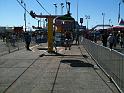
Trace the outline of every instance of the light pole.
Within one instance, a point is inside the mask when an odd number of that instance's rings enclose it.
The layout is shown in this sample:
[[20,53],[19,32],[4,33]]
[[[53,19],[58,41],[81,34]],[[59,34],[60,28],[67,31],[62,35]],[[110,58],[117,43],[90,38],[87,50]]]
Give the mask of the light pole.
[[109,19],[109,25],[111,25],[111,19]]
[[21,4],[24,4],[24,10],[25,8],[24,16],[25,28],[25,33],[26,31],[26,3],[23,2],[23,0],[21,0]]
[[104,29],[104,23],[105,17],[105,13],[102,13],[103,19],[103,31]]
[[67,14],[70,14],[70,2],[66,2],[67,12]]
[[61,3],[61,13],[63,16],[63,11],[64,5],[65,4]]
[[119,25],[120,17],[120,8],[121,2],[119,2],[119,6],[118,15],[118,23]]
[[57,15],[57,4],[54,3],[53,5],[55,6],[55,15]]
[[78,0],[77,2],[77,23],[78,21]]
[[89,15],[85,15],[85,19],[87,20],[87,31],[88,29],[88,21],[90,18],[90,16]]

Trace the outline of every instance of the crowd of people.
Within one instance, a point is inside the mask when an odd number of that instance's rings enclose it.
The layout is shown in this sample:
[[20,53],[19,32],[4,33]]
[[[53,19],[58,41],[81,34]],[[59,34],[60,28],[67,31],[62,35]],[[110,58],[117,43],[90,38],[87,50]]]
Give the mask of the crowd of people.
[[109,47],[111,50],[114,46],[115,48],[117,44],[120,45],[121,48],[124,48],[124,33],[108,33],[110,34],[104,33],[102,36],[102,40],[103,46],[107,47],[107,43],[109,43]]
[[5,33],[1,33],[0,35],[0,39],[4,42],[12,44],[11,45],[11,46],[16,47],[16,44],[14,44],[23,38],[22,35],[23,34],[13,33],[7,32]]
[[[24,42],[25,40],[26,48],[26,49],[30,51],[29,47],[31,42],[34,42],[38,44],[43,42],[47,42],[47,33],[41,33],[33,32],[35,33],[26,32],[24,33],[6,33],[0,34],[0,38],[1,38],[3,42],[7,42],[11,43],[11,46],[16,47],[16,42],[18,42],[18,40],[22,40]],[[101,41],[102,41],[102,45],[106,47],[109,47],[111,50],[114,46],[115,48],[117,44],[118,45],[122,48],[124,48],[124,33],[120,32],[105,32],[99,35],[99,36],[95,34],[92,34],[87,37],[86,37],[87,35],[88,34],[83,35],[83,36],[95,42],[96,44],[98,40]],[[75,40],[75,44],[78,45],[79,45],[80,41],[79,43],[80,34],[79,33],[73,34],[73,32],[69,31],[65,31],[64,36],[64,43],[65,49],[66,51],[68,47],[69,50],[71,50],[71,46],[74,40]]]
[[88,31],[82,35],[84,36],[84,37],[91,40],[92,41],[96,43],[99,41],[102,41],[102,45],[106,47],[109,47],[110,49],[115,48],[118,46],[120,46],[120,48],[124,48],[124,32],[120,31],[109,31],[105,30],[107,31],[101,33],[100,31],[99,33],[97,32],[98,33],[94,32],[93,34],[93,31],[88,32]]
[[[33,33],[29,32],[18,33],[12,32],[14,33],[10,32],[5,32],[7,33],[1,33],[0,36],[1,41],[7,43],[5,44],[9,44],[13,47],[17,47],[17,43],[20,42],[25,42],[25,46],[27,50],[31,51],[31,49],[29,49],[30,43],[33,42],[31,43],[35,43],[39,44],[43,38],[43,42],[44,40],[46,43],[47,39],[47,35],[46,34],[44,35],[43,33],[35,32],[31,32]],[[44,39],[45,37],[45,41]]]

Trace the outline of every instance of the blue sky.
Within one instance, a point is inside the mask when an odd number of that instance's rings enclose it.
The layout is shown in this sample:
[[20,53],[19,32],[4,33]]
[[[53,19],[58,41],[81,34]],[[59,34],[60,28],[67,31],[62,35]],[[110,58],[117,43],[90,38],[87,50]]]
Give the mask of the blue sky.
[[[78,3],[78,20],[79,22],[80,18],[84,18],[84,22],[83,25],[86,25],[86,22],[85,15],[89,15],[90,16],[89,23],[89,28],[90,28],[98,24],[102,24],[102,17],[103,19],[102,13],[105,13],[105,24],[107,24],[109,23],[109,19],[111,19],[111,24],[115,25],[119,24],[117,23],[118,17],[118,10],[119,2],[121,2],[121,0],[67,0],[71,2],[71,9],[72,17],[74,17],[76,21],[77,19],[77,1]],[[0,0],[0,12],[1,10],[0,17],[0,26],[23,26],[24,24],[24,9],[18,4],[17,0]],[[60,3],[64,3],[65,6],[65,0],[38,0],[50,14],[55,14],[55,6],[52,4],[57,3],[58,7],[57,10],[57,14],[61,15],[61,8]],[[36,1],[37,0],[23,0],[26,4],[26,7],[28,11],[32,10],[38,14],[42,13],[44,15],[48,14],[48,13],[44,11]],[[34,19],[27,13],[27,24],[28,26],[37,25],[37,21]],[[121,3],[121,18],[124,18],[124,3]],[[66,12],[66,7],[64,7],[63,14],[67,13]]]

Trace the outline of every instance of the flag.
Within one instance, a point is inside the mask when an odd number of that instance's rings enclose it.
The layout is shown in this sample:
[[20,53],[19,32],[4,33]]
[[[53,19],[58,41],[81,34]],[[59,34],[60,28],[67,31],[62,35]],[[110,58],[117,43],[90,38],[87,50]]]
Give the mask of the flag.
[[120,23],[119,21],[119,25],[124,25],[124,21],[121,17]]

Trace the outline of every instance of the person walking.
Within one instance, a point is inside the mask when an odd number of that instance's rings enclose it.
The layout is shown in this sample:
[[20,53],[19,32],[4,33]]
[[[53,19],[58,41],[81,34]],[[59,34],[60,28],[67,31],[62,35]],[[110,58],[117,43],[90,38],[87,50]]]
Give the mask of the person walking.
[[120,37],[120,44],[121,48],[124,48],[124,34],[122,33]]
[[71,48],[72,36],[71,32],[67,31],[65,33],[65,49],[66,51],[68,46],[70,51]]
[[76,45],[79,45],[79,37],[80,39],[79,31],[76,35]]
[[110,34],[108,38],[109,46],[110,49],[112,49],[115,41],[115,36],[112,34]]
[[31,40],[31,37],[28,32],[25,33],[25,37],[26,49],[30,51],[32,50],[29,48]]
[[102,40],[103,46],[107,47],[107,42],[108,34],[106,33],[105,32],[102,36]]
[[16,44],[16,34],[14,32],[11,36],[11,45],[14,47],[16,47],[15,42]]

